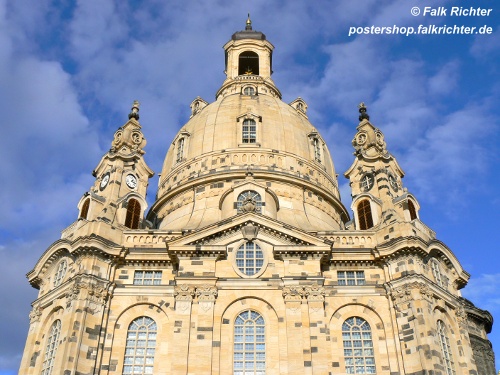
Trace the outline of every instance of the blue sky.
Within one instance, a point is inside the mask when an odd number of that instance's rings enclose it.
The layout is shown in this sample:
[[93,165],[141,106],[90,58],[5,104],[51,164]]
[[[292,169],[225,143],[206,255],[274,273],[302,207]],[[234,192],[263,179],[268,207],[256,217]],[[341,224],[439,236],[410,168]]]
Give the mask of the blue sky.
[[[500,223],[499,135],[500,71],[500,8],[496,1],[432,0],[432,5],[494,8],[490,17],[412,17],[410,8],[430,5],[422,0],[255,0],[249,1],[209,0],[151,0],[147,1],[71,0],[0,0],[0,82],[1,128],[4,135],[0,155],[2,175],[0,237],[0,375],[17,373],[27,332],[30,304],[37,296],[24,277],[47,247],[60,237],[60,231],[77,219],[76,204],[93,183],[92,171],[109,147],[114,131],[125,123],[133,99],[141,101],[141,122],[147,141],[145,160],[158,173],[168,147],[176,132],[189,117],[189,104],[198,95],[211,103],[224,78],[224,45],[235,31],[243,29],[247,12],[251,13],[254,29],[261,30],[276,47],[273,58],[274,80],[287,103],[299,96],[307,101],[309,118],[327,141],[337,170],[344,204],[350,206],[349,188],[342,174],[353,162],[351,140],[356,131],[358,102],[365,101],[373,123],[385,133],[388,148],[407,174],[403,182],[419,201],[421,219],[449,246],[472,277],[462,295],[493,314],[500,323],[500,262],[498,240],[494,236]],[[488,25],[494,29],[492,35],[348,35],[349,27],[384,26],[416,27],[421,24],[480,26]],[[497,351],[497,365],[500,369],[500,325],[494,325],[490,338]],[[154,198],[157,179],[150,182],[149,199]]]

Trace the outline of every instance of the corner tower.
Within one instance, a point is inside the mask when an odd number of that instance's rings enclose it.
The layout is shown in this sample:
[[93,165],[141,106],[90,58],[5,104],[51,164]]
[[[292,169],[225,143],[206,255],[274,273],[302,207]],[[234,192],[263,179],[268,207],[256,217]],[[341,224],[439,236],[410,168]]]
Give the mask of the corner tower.
[[403,184],[402,180],[404,173],[394,156],[388,152],[383,133],[371,123],[365,104],[361,103],[359,107],[360,116],[356,134],[351,142],[354,148],[355,161],[344,174],[350,181],[352,200],[351,207],[354,213],[354,227],[359,230],[388,226],[398,221],[404,221],[409,222],[418,218],[419,205],[414,195],[410,194]]

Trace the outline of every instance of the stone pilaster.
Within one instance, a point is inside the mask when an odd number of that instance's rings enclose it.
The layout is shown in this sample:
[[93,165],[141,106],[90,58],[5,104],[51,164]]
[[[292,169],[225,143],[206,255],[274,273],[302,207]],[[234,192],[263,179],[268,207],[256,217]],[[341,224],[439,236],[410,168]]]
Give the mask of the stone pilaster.
[[[287,340],[288,366],[288,370],[289,374],[311,374],[311,367],[309,366],[306,371],[304,368],[305,364],[310,364],[310,355],[304,353],[303,330],[304,332],[303,319],[303,309],[302,305],[304,292],[304,287],[297,285],[284,286],[283,291],[282,292],[285,304],[286,312],[286,325],[287,337],[293,337],[293,340]],[[308,305],[303,305],[306,310]],[[308,324],[308,320],[306,320],[307,326]]]
[[175,314],[173,342],[176,345],[172,345],[172,360],[173,358],[172,369],[173,373],[186,374],[188,369],[188,360],[191,326],[192,303],[195,295],[195,289],[193,286],[186,284],[179,284],[174,288],[175,302]]
[[309,322],[309,330],[304,332],[308,334],[307,341],[309,345],[312,369],[312,374],[327,374],[331,357],[327,340],[329,330],[325,320],[325,310],[324,306],[325,302],[325,289],[322,285],[315,284],[304,287],[304,297],[307,301]]
[[211,374],[212,352],[214,317],[214,309],[215,303],[218,293],[217,287],[206,284],[195,288],[195,292],[196,298],[193,304],[192,310],[192,314],[189,357],[188,364],[188,374]]

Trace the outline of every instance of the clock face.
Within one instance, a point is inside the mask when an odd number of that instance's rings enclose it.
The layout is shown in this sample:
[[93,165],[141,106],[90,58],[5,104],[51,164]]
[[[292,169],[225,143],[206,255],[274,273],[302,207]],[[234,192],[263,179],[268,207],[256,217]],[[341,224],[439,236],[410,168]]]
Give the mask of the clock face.
[[102,177],[100,185],[101,190],[103,190],[107,185],[109,181],[110,177],[109,172]]
[[389,182],[391,186],[394,191],[398,191],[398,185],[396,179],[393,175],[389,175]]
[[134,175],[130,174],[126,176],[126,183],[128,187],[132,189],[136,188],[137,184],[137,179]]
[[365,174],[361,179],[361,189],[364,191],[369,191],[374,185],[374,177],[373,175],[369,173],[370,174]]

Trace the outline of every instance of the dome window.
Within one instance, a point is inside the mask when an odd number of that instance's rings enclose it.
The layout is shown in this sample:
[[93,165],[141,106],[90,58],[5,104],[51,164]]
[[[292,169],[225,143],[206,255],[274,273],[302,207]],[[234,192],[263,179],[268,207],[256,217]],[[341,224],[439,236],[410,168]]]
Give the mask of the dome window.
[[360,230],[365,230],[369,229],[373,227],[373,221],[371,209],[369,200],[365,199],[360,202],[357,207],[357,210],[359,226]]
[[242,143],[256,143],[256,124],[255,120],[251,119],[246,119],[243,121],[242,130]]
[[180,138],[177,143],[177,147],[176,160],[177,163],[181,162],[183,160],[184,152],[184,142],[185,142],[184,138]]
[[321,163],[321,149],[320,142],[318,138],[313,138],[314,152],[314,160]]
[[248,51],[240,54],[239,57],[238,71],[238,75],[259,75],[259,56],[254,52]]
[[239,213],[254,212],[261,213],[263,203],[260,194],[251,190],[249,190],[239,194],[237,201],[237,212]]
[[254,87],[252,86],[248,86],[243,89],[243,94],[245,95],[252,96],[256,94],[256,91]]

